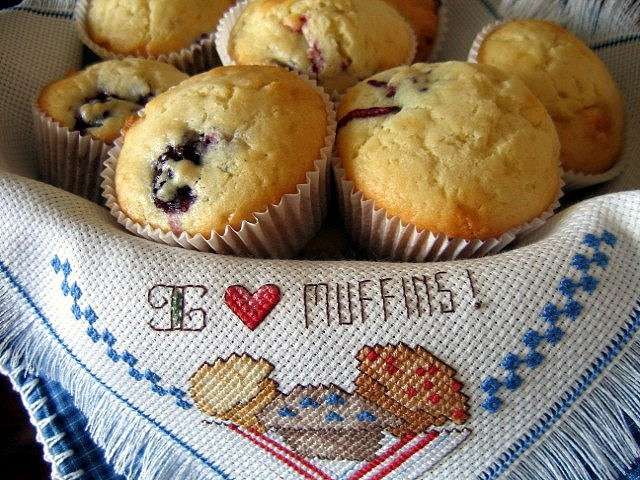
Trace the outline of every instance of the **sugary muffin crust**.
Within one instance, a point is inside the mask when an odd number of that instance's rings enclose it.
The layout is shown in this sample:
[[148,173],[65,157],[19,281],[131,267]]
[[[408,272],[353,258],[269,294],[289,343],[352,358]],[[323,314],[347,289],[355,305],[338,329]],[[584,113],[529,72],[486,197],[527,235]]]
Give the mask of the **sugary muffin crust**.
[[110,51],[123,54],[156,56],[162,54],[180,50],[190,45],[202,35],[214,31],[218,21],[223,14],[234,2],[233,0],[90,0],[86,20],[86,28],[91,40]]
[[555,123],[562,144],[561,158],[564,168],[582,173],[593,174],[601,173],[611,168],[619,156],[623,139],[623,105],[621,96],[613,79],[604,64],[594,52],[575,36],[560,26],[550,22],[537,20],[510,21],[498,27],[485,38],[478,53],[478,62],[492,65],[518,75],[544,104]]
[[330,2],[315,0],[253,0],[246,8],[231,32],[228,48],[230,56],[237,64],[255,64],[278,65],[304,72],[315,78],[330,91],[341,91],[374,73],[406,62],[413,50],[415,40],[410,25],[393,7],[381,0],[334,0]]
[[419,62],[428,60],[432,51],[438,31],[438,22],[439,16],[440,0],[385,0],[390,4],[394,6],[409,22],[415,31],[417,38],[417,49],[415,61]]
[[116,169],[115,184],[116,195],[121,208],[134,221],[177,233],[184,231],[194,235],[199,233],[208,238],[213,230],[222,234],[226,226],[238,227],[243,220],[251,220],[253,213],[265,210],[268,205],[278,202],[284,194],[295,193],[297,185],[306,182],[306,173],[313,170],[327,135],[327,107],[319,91],[297,75],[280,68],[263,66],[237,66],[217,68],[191,78],[165,94],[157,97],[146,106],[143,117],[127,129]]
[[418,64],[398,67],[378,74],[347,91],[339,107],[337,149],[348,179],[352,180],[356,189],[388,213],[420,228],[455,237],[481,239],[498,236],[539,216],[551,206],[560,189],[559,142],[552,122],[542,105],[521,80],[488,66],[454,62],[437,64]]
[[139,110],[154,96],[189,77],[170,65],[156,61],[137,59],[125,59],[108,61],[96,64],[49,85],[43,89],[38,100],[39,109],[65,127],[107,142],[113,141],[119,134],[127,118]]

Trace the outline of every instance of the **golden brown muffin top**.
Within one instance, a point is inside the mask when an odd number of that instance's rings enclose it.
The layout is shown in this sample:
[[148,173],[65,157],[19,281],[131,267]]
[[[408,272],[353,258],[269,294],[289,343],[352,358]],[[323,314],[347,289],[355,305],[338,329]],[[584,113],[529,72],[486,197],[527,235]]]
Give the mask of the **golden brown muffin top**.
[[615,82],[603,62],[589,47],[567,30],[552,22],[537,20],[520,20],[503,23],[487,35],[480,48],[477,61],[503,69],[519,76],[542,102],[553,119],[561,141],[561,160],[565,169],[588,174],[602,173],[612,167],[619,155],[622,145],[623,119],[623,102]]
[[95,42],[111,52],[133,55],[148,55],[155,56],[180,50],[192,44],[202,35],[213,32],[223,14],[234,2],[233,0],[88,0],[89,4],[86,19],[86,27],[89,37]]
[[112,142],[119,134],[127,118],[143,107],[152,97],[185,80],[188,76],[171,65],[150,60],[128,58],[123,60],[111,60],[95,64],[81,71],[46,86],[41,93],[38,100],[38,108],[62,125],[72,130],[76,130],[107,142]]
[[347,91],[339,106],[337,148],[348,179],[352,180],[356,189],[388,213],[419,228],[459,238],[484,239],[498,236],[539,216],[553,204],[560,188],[559,143],[552,121],[542,105],[521,80],[492,67],[461,62],[448,62],[437,64],[417,64],[399,67],[378,74]]
[[327,135],[328,123],[327,105],[317,89],[296,74],[277,67],[255,66],[234,66],[217,68],[191,78],[148,104],[142,117],[125,132],[124,143],[117,164],[115,178],[116,196],[123,211],[136,222],[169,231],[199,234],[209,238],[213,230],[222,234],[226,227],[238,228],[243,220],[254,220],[253,214],[262,211],[288,193],[296,193],[298,184],[306,183],[306,174],[314,169]]

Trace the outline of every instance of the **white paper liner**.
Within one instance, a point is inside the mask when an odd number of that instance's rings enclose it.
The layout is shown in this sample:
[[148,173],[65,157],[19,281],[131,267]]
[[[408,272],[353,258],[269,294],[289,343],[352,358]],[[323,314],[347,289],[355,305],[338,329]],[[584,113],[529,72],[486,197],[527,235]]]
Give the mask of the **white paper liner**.
[[136,57],[159,61],[171,64],[182,71],[191,75],[205,71],[220,65],[214,43],[214,32],[207,33],[189,46],[177,51],[159,55],[135,55],[112,52],[94,42],[90,37],[85,27],[85,20],[90,0],[77,0],[73,16],[77,32],[82,42],[97,55],[103,59],[123,59],[129,57]]
[[118,203],[115,190],[115,173],[118,157],[122,147],[123,137],[118,138],[109,152],[102,173],[102,193],[107,207],[120,224],[135,234],[160,243],[203,251],[211,251],[222,254],[233,254],[241,256],[280,258],[292,258],[319,231],[327,210],[329,165],[336,132],[336,116],[334,107],[328,95],[315,82],[304,75],[300,75],[322,94],[327,113],[327,131],[324,145],[320,152],[320,156],[314,163],[315,168],[306,174],[307,182],[297,185],[297,193],[285,194],[277,204],[270,205],[266,210],[254,214],[255,220],[243,221],[237,230],[228,225],[222,235],[212,231],[208,239],[200,234],[194,235],[183,232],[179,235],[133,221],[121,209]]
[[[233,6],[228,9],[219,21],[214,37],[214,41],[218,56],[223,65],[235,65],[235,61],[230,56],[228,49],[229,40],[233,27],[250,1],[251,0],[240,0]],[[413,34],[410,52],[408,56],[402,64],[412,64],[415,58],[417,49],[417,38],[412,27],[411,30]],[[330,92],[333,100],[336,102],[340,95],[338,92]],[[308,72],[300,72],[307,76]]]
[[101,203],[100,186],[99,178],[103,163],[112,145],[106,143],[89,135],[71,130],[57,122],[41,111],[37,106],[33,106],[34,131],[35,131],[38,165],[41,178],[44,182],[81,196],[97,203]]
[[[624,163],[620,158],[610,169],[605,172],[598,174],[589,174],[563,169],[563,178],[566,190],[573,190],[588,187],[609,181],[620,175],[624,169]],[[477,34],[472,43],[468,56],[468,61],[472,63],[477,63],[478,54],[484,39],[499,26],[511,20],[497,21],[487,25]]]
[[364,198],[363,193],[354,190],[353,182],[347,179],[339,158],[334,156],[333,165],[340,205],[346,228],[357,245],[379,259],[421,262],[476,258],[499,252],[519,237],[540,227],[550,218],[559,207],[564,185],[562,181],[556,198],[549,209],[536,218],[524,224],[509,230],[498,237],[484,240],[474,240],[452,237],[426,230],[422,230],[410,224],[405,224],[398,216],[389,217],[385,209],[376,207],[373,200]]

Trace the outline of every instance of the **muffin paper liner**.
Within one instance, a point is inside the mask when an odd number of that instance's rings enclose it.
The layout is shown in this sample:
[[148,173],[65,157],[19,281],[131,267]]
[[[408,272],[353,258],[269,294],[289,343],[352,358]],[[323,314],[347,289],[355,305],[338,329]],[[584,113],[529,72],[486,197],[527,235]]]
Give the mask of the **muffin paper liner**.
[[[228,49],[229,40],[233,27],[250,1],[251,0],[241,0],[227,10],[220,20],[216,29],[214,37],[215,46],[219,58],[223,65],[235,65],[235,61],[230,56]],[[416,55],[417,47],[417,39],[412,27],[411,29],[413,33],[412,47],[409,55],[403,64],[412,64]],[[340,94],[337,92],[330,92],[333,100],[336,101]],[[299,72],[305,75],[309,74],[305,72]]]
[[542,226],[560,205],[564,184],[561,179],[559,192],[549,209],[531,221],[511,229],[498,237],[482,240],[451,237],[427,230],[422,230],[413,225],[403,223],[398,216],[390,217],[384,208],[376,207],[373,200],[364,198],[362,192],[355,190],[352,181],[348,180],[339,158],[334,157],[333,165],[339,199],[339,203],[346,228],[357,245],[379,259],[420,262],[427,261],[439,261],[481,257],[486,255],[498,253],[517,238]]
[[102,173],[102,193],[107,207],[120,224],[135,234],[160,243],[203,251],[211,251],[222,254],[277,258],[292,258],[315,235],[320,228],[327,211],[329,165],[336,132],[335,110],[329,97],[315,82],[304,75],[300,75],[322,94],[327,114],[327,131],[324,145],[321,150],[319,158],[314,163],[315,168],[306,174],[307,182],[297,185],[297,193],[285,194],[277,203],[269,205],[265,210],[254,214],[255,219],[243,221],[238,228],[226,227],[223,235],[212,231],[208,239],[200,234],[192,235],[186,232],[178,234],[136,222],[128,217],[120,208],[115,192],[115,170],[124,139],[120,137],[109,152]]
[[207,33],[187,47],[177,51],[158,55],[143,55],[125,54],[113,52],[95,43],[90,37],[85,27],[85,21],[90,0],[78,0],[75,7],[73,16],[76,29],[82,42],[97,55],[103,59],[121,59],[133,57],[149,59],[171,64],[182,71],[191,75],[205,71],[220,65],[219,59],[216,52],[214,42],[214,32]]
[[[609,181],[620,175],[624,169],[624,162],[619,159],[609,170],[599,174],[588,174],[570,170],[563,169],[563,178],[566,190],[573,190],[588,187]],[[477,63],[478,54],[484,39],[499,26],[509,21],[496,21],[485,26],[476,36],[471,46],[468,56],[468,61],[472,63]]]
[[111,145],[103,141],[77,131],[73,131],[62,125],[41,111],[37,106],[33,106],[34,129],[36,140],[38,166],[42,180],[55,186],[83,197],[97,203],[101,202],[99,175]]

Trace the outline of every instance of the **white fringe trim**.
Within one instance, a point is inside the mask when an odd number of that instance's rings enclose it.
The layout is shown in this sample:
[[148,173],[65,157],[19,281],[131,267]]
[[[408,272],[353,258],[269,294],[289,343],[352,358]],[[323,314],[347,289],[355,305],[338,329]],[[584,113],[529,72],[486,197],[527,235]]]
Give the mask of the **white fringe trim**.
[[76,454],[73,449],[68,449],[54,454],[54,449],[58,443],[67,437],[65,433],[60,433],[51,437],[44,437],[43,429],[57,417],[57,413],[43,418],[39,418],[38,412],[47,402],[47,398],[40,398],[34,402],[30,402],[29,397],[40,384],[42,380],[35,378],[21,385],[19,379],[21,375],[28,373],[24,367],[18,367],[10,370],[6,370],[0,367],[1,372],[10,378],[14,390],[20,395],[22,402],[27,408],[30,422],[36,429],[36,439],[43,446],[44,458],[52,466],[52,477],[62,480],[76,480],[82,477],[85,472],[81,469],[63,475],[60,469],[63,462]]
[[[0,273],[0,364],[9,365],[9,370],[13,371],[27,365],[27,371],[35,371],[60,383],[73,396],[76,407],[88,417],[87,429],[96,443],[104,449],[105,458],[117,473],[140,480],[179,479],[219,480],[226,478],[176,443],[149,421],[145,419],[122,401],[118,399],[77,364],[68,353],[51,339],[51,334],[25,296],[27,292],[21,292],[7,281],[5,275]],[[55,467],[67,457],[48,455]],[[65,480],[73,480],[78,477],[63,477],[55,473]]]
[[[571,395],[560,400],[569,406],[561,408],[556,416],[548,416],[543,423],[533,428],[532,432],[544,429],[544,423],[549,423],[547,431],[534,441],[524,440],[518,442],[497,462],[478,478],[489,480],[502,477],[512,480],[546,480],[595,478],[599,480],[618,479],[630,470],[640,456],[640,448],[633,436],[630,424],[640,429],[640,339],[632,338],[611,364],[598,375],[594,382],[576,397],[575,403],[571,403]],[[523,455],[510,464],[508,459],[518,454],[519,449]],[[635,309],[636,324],[640,315],[640,310]],[[588,379],[584,376],[580,380],[588,384]]]

